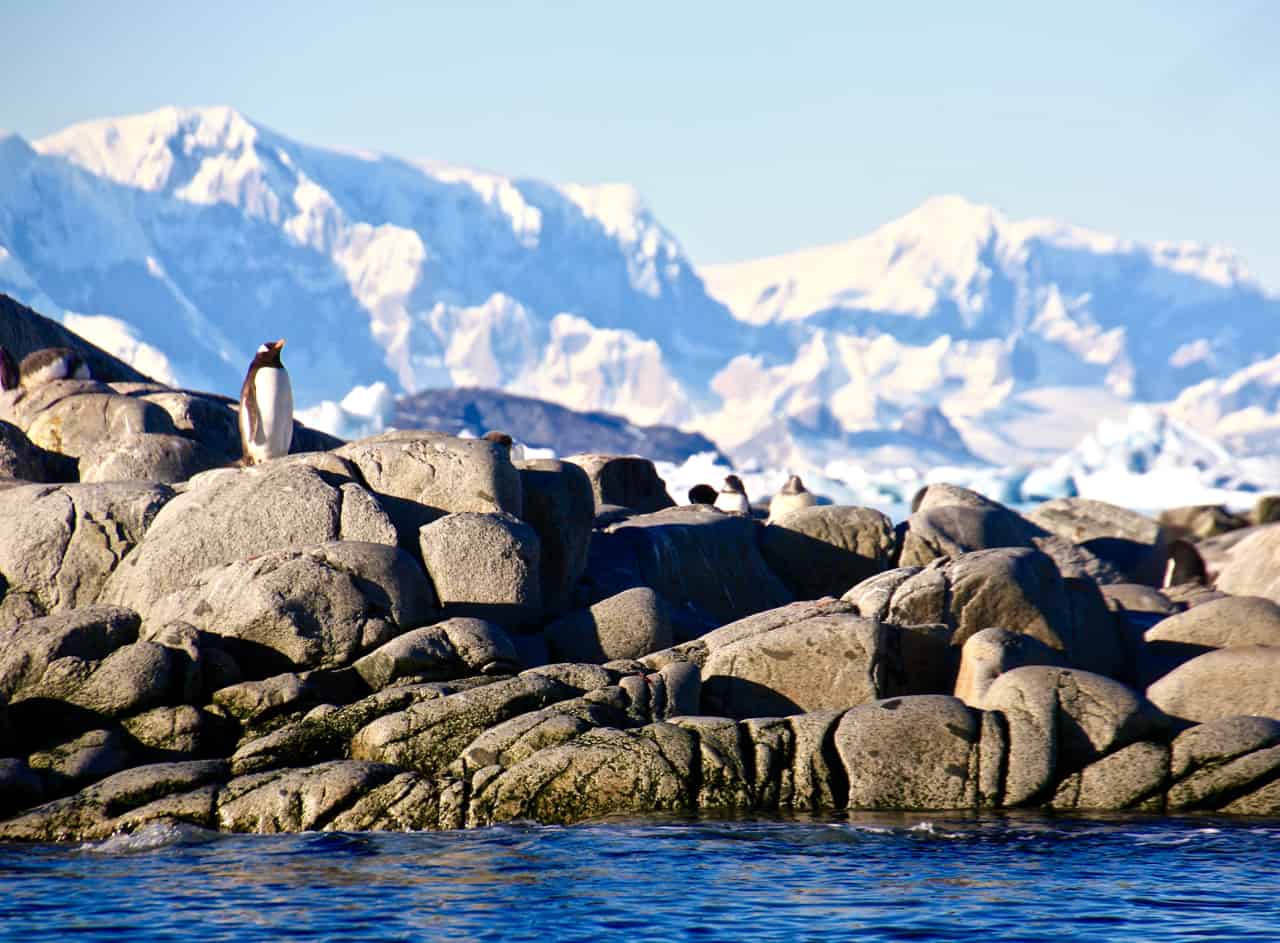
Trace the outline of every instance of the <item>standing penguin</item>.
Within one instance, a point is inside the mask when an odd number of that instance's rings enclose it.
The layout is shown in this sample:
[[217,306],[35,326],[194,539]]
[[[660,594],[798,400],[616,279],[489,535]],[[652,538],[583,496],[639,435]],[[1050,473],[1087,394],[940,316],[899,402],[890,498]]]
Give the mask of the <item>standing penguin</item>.
[[240,393],[239,427],[241,436],[244,464],[251,465],[288,454],[293,434],[293,399],[290,378],[279,357],[286,340],[281,339],[260,345],[249,368]]
[[769,521],[771,522],[792,511],[815,505],[817,501],[816,497],[806,489],[799,476],[792,474],[771,502],[769,508]]
[[750,515],[750,507],[742,481],[738,476],[731,474],[726,476],[724,485],[721,489],[714,503],[715,507],[727,513]]
[[18,364],[11,353],[4,347],[0,345],[0,391],[5,391],[16,389],[20,382],[20,372]]
[[68,347],[51,347],[34,351],[23,358],[20,367],[21,386],[28,390],[45,383],[65,379],[87,380],[92,378],[87,364],[78,352]]

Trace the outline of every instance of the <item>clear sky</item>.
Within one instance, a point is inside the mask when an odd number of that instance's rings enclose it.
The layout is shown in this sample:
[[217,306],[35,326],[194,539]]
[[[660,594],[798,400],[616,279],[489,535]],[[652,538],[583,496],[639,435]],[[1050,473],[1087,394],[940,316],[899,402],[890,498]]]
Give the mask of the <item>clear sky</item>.
[[254,3],[119,3],[0,0],[0,125],[33,139],[79,120],[148,110],[166,104],[227,104],[299,141],[433,159],[561,182],[630,181],[698,263],[741,260],[855,237],[906,212],[931,195],[952,192],[996,206],[1014,217],[1053,216],[1125,237],[1205,241],[1235,247],[1272,292],[1280,288],[1280,2],[885,3],[801,2],[487,3],[368,4],[260,0]]

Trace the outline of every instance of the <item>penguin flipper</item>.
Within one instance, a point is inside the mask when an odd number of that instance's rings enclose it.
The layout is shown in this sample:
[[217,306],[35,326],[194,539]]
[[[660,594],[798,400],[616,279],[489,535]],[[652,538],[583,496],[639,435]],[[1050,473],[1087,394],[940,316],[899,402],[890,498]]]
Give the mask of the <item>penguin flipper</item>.
[[245,412],[247,421],[241,425],[248,433],[242,445],[245,456],[247,457],[250,443],[258,441],[262,428],[262,417],[258,406],[254,382],[254,375],[252,370],[242,386],[241,395],[242,408]]

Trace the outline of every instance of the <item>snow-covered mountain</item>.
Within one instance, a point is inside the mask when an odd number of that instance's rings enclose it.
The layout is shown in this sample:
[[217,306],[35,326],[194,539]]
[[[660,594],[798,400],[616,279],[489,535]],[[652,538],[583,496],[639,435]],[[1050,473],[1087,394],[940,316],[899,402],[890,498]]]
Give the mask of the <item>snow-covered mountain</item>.
[[858,240],[763,260],[698,269],[630,187],[559,185],[374,154],[337,152],[298,143],[227,108],[171,109],[81,124],[35,142],[0,135],[0,290],[57,318],[153,375],[227,393],[235,393],[251,352],[263,339],[284,336],[299,403],[339,414],[338,402],[358,387],[402,393],[435,386],[486,386],[625,416],[635,424],[678,423],[706,434],[736,460],[800,468],[845,461],[875,466],[1043,462],[1074,445],[1104,418],[1125,414],[1133,403],[1173,402],[1196,429],[1267,428],[1280,402],[1280,368],[1264,364],[1280,353],[1280,300],[1265,293],[1231,251],[1189,244],[1137,243],[1046,220],[1016,221],[956,196],[939,197]]

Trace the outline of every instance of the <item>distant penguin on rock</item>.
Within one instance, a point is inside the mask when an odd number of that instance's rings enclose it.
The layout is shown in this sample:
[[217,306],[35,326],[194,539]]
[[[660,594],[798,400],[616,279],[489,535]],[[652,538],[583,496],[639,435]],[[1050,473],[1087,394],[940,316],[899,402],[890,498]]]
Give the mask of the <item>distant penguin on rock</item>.
[[525,457],[525,451],[523,445],[515,442],[510,434],[496,430],[490,430],[482,437],[485,441],[489,441],[505,446],[508,450],[512,461],[522,461]]
[[719,494],[713,486],[706,484],[698,484],[689,489],[688,493],[688,497],[690,504],[714,505]]
[[1183,539],[1174,539],[1169,546],[1169,554],[1163,584],[1166,589],[1188,583],[1209,585],[1208,572],[1202,556],[1192,543]]
[[770,503],[769,510],[769,521],[771,522],[792,511],[815,505],[817,501],[816,497],[806,489],[800,477],[792,474]]
[[6,391],[18,388],[20,381],[20,371],[19,366],[12,354],[4,347],[0,345],[0,391]]
[[715,507],[727,513],[741,514],[749,516],[751,512],[744,485],[738,476],[731,474],[725,477],[724,485],[721,489],[714,503]]
[[260,345],[251,363],[240,392],[239,426],[242,442],[243,461],[247,466],[289,454],[293,431],[293,397],[289,374],[281,362],[280,353],[285,343],[284,339]]
[[67,347],[54,347],[36,350],[24,357],[19,368],[21,387],[28,390],[49,382],[66,379],[89,380],[91,376],[87,363],[77,351]]

